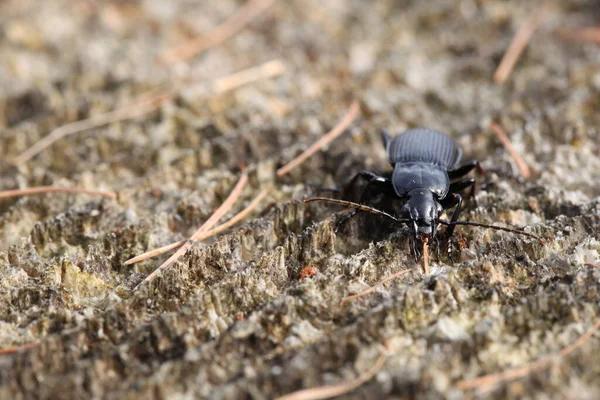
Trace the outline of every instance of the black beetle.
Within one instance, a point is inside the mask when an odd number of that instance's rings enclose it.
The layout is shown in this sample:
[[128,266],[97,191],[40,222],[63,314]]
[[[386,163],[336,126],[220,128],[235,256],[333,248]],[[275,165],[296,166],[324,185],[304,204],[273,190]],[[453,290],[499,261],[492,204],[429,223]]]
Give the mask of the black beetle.
[[[435,236],[438,217],[446,209],[456,206],[450,223],[457,221],[462,205],[462,196],[458,192],[470,187],[475,188],[475,180],[471,178],[459,180],[451,183],[452,180],[462,177],[478,166],[478,161],[471,161],[459,167],[462,151],[450,137],[438,131],[423,128],[411,129],[392,139],[387,132],[383,131],[382,136],[388,159],[394,170],[390,177],[380,176],[368,171],[361,171],[353,180],[360,178],[367,180],[369,186],[373,185],[383,194],[406,201],[401,211],[412,223],[413,234]],[[454,224],[448,229],[448,237],[452,236]]]
[[[476,159],[459,166],[462,155],[462,151],[450,137],[440,132],[424,128],[417,128],[408,130],[393,139],[385,130],[381,134],[389,161],[393,167],[391,173],[380,175],[365,170],[360,172],[341,190],[342,194],[355,185],[358,179],[367,180],[367,185],[363,190],[358,204],[342,200],[319,198],[305,200],[306,203],[314,201],[324,201],[345,205],[354,208],[337,223],[342,223],[353,216],[359,211],[367,211],[391,218],[398,222],[409,223],[416,238],[431,240],[435,237],[438,224],[448,225],[446,236],[449,244],[456,225],[469,225],[502,230],[525,235],[541,240],[537,236],[518,230],[467,221],[458,221],[462,205],[462,196],[457,193],[471,187],[474,196],[476,187],[475,179],[463,177],[479,165]],[[397,218],[387,213],[363,205],[368,187],[385,196],[406,201],[401,209],[402,217]],[[443,211],[455,207],[450,222],[439,218]]]

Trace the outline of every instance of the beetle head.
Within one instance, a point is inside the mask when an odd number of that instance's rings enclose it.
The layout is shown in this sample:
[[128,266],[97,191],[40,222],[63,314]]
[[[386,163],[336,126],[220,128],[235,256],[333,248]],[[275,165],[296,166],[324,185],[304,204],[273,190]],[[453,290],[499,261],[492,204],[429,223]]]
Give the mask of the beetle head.
[[435,237],[437,223],[436,220],[443,210],[441,205],[434,197],[431,191],[424,189],[414,189],[407,194],[408,198],[402,210],[408,216],[412,222],[412,228],[415,236],[426,236]]

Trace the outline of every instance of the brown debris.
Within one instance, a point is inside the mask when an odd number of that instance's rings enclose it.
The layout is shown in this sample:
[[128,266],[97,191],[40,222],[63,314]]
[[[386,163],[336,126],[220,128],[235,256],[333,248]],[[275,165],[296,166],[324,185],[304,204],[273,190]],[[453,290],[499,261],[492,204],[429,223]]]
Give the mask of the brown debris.
[[429,275],[430,274],[429,261],[429,244],[428,246],[429,241],[429,237],[426,235],[423,239],[423,268],[425,275]]
[[206,232],[213,226],[229,211],[240,196],[247,183],[248,178],[247,171],[244,169],[238,182],[228,197],[220,207],[215,212],[191,237],[179,250],[140,283],[135,289],[139,288],[144,283],[153,281],[161,272],[169,267],[174,263],[194,245],[199,239]]
[[393,274],[383,279],[376,284],[365,290],[357,294],[345,297],[341,300],[340,305],[341,306],[346,302],[365,296],[371,293],[386,283],[395,279],[411,271],[407,269],[408,270],[403,270]]
[[342,384],[337,385],[325,386],[301,390],[277,398],[277,400],[315,400],[326,399],[346,394],[356,389],[373,378],[383,367],[387,358],[386,352],[384,352],[377,360],[371,369],[352,380]]
[[347,112],[339,123],[329,132],[308,148],[308,149],[284,166],[277,170],[277,176],[282,177],[301,164],[317,152],[321,150],[335,139],[340,136],[356,117],[359,112],[359,105],[357,101],[354,101]]
[[188,240],[184,239],[170,244],[144,253],[134,257],[124,262],[124,265],[130,265],[144,261],[158,256],[165,253],[179,248],[183,246]]
[[523,178],[528,179],[531,177],[531,170],[527,164],[516,150],[508,137],[502,128],[496,123],[492,122],[491,127],[493,131],[514,160],[520,173]]
[[234,89],[256,81],[276,77],[283,74],[286,70],[286,64],[281,60],[275,59],[253,67],[245,69],[227,76],[215,79],[211,86],[211,93],[218,95],[230,91]]
[[117,194],[113,192],[98,191],[79,188],[75,188],[52,186],[40,186],[38,187],[34,187],[23,189],[0,191],[0,199],[15,197],[19,197],[53,193],[85,194],[88,195],[106,197],[112,199],[117,199]]
[[[131,104],[113,111],[86,119],[67,124],[57,128],[15,158],[14,163],[18,166],[24,164],[59,140],[72,135],[113,123],[128,120],[151,112],[159,108],[166,102],[172,100],[176,94],[193,80],[191,76],[186,76],[176,83],[169,89],[162,91],[158,88],[149,91],[141,95]],[[272,60],[267,62],[205,83],[210,93],[218,95],[255,81],[275,77],[285,72],[285,64],[279,60]]]
[[537,29],[547,16],[547,5],[545,4],[534,11],[533,15],[529,18],[517,32],[502,59],[494,75],[494,81],[498,84],[503,84],[511,73],[519,58],[527,46],[533,35]]
[[558,34],[561,39],[566,40],[578,41],[596,43],[600,44],[600,27],[589,27],[586,28],[575,30],[562,29],[558,31]]
[[600,320],[599,320],[576,341],[572,344],[564,348],[555,355],[547,356],[536,361],[527,364],[521,367],[505,371],[501,373],[487,375],[477,378],[469,380],[464,380],[457,383],[456,387],[462,390],[490,388],[499,384],[531,375],[534,372],[546,369],[552,366],[558,360],[567,356],[585,344],[592,336],[596,332],[600,329]]
[[[224,224],[220,225],[215,228],[210,230],[197,238],[196,242],[199,242],[228,229],[244,219],[255,209],[262,200],[271,190],[271,188],[267,188],[260,192],[246,208],[237,214]],[[131,265],[152,258],[183,246],[188,240],[182,240],[163,247],[149,251],[126,261],[123,265]]]
[[34,348],[39,347],[40,343],[31,343],[27,344],[0,349],[0,355],[4,355],[13,354],[20,351]]
[[[288,173],[318,151],[342,134],[355,117],[358,112],[358,103],[354,102],[342,120],[330,131],[297,157],[281,168],[277,172],[277,176],[281,177]],[[243,210],[227,222],[199,236],[195,241],[198,242],[213,236],[233,226],[248,216],[258,205],[262,200],[272,189],[267,187],[257,195],[255,199]],[[124,265],[129,265],[143,261],[157,256],[185,245],[188,240],[182,240],[157,249],[152,250],[130,259],[125,262]]]
[[160,60],[166,65],[170,65],[187,60],[209,49],[218,45],[237,34],[242,30],[253,20],[263,13],[274,4],[276,0],[250,0],[223,23],[208,33],[193,39],[176,47],[170,49],[166,51],[160,56]]
[[146,114],[155,110],[160,107],[163,103],[172,97],[168,94],[160,94],[119,109],[103,114],[86,119],[67,124],[57,128],[37,142],[14,159],[15,165],[22,165],[57,141],[71,135],[117,122],[131,119]]
[[312,278],[313,277],[318,273],[318,271],[314,266],[310,265],[308,265],[301,270],[300,275],[300,279],[301,281]]

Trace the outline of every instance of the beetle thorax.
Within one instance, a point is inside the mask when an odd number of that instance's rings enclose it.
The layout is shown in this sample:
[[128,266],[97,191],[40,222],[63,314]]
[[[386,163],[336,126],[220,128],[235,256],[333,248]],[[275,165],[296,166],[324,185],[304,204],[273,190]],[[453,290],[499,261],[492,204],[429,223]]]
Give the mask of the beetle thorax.
[[392,178],[392,182],[397,195],[401,197],[407,196],[409,192],[419,189],[424,189],[431,192],[440,199],[444,198],[448,192],[449,180],[447,172],[431,164],[419,162],[412,162],[414,163],[395,164]]

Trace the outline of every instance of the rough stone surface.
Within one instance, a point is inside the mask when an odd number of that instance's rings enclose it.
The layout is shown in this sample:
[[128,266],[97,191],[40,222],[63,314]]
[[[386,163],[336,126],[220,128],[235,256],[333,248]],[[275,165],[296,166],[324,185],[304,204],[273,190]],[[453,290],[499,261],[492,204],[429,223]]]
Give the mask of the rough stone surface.
[[[391,355],[375,378],[349,394],[347,398],[600,398],[600,341],[597,334],[579,351],[546,370],[500,386],[487,393],[457,390],[455,382],[521,365],[572,343],[597,320],[600,308],[600,270],[583,265],[600,261],[600,45],[561,41],[555,29],[597,25],[600,9],[595,0],[550,1],[549,15],[503,87],[490,79],[513,35],[533,11],[534,1],[280,1],[234,38],[194,59],[188,68],[208,80],[279,57],[289,65],[280,78],[258,82],[219,96],[202,95],[192,85],[155,113],[67,137],[18,169],[10,160],[56,127],[127,104],[146,90],[173,81],[183,65],[169,71],[156,62],[159,52],[213,27],[241,6],[242,1],[55,1],[9,0],[0,3],[0,157],[0,190],[54,184],[117,191],[117,201],[81,195],[54,194],[0,201],[0,347],[39,342],[39,347],[0,356],[0,399],[100,398],[270,398],[299,389],[349,380],[373,366],[382,343],[388,343]],[[329,186],[342,183],[361,169],[387,170],[378,130],[397,132],[416,125],[442,130],[458,140],[467,158],[478,158],[489,172],[477,179],[491,182],[474,201],[467,200],[463,219],[513,225],[550,238],[544,247],[529,238],[463,226],[456,230],[453,267],[442,249],[431,251],[432,275],[424,276],[412,253],[409,232],[370,215],[358,216],[335,234],[336,207],[298,201],[312,194],[306,183]],[[276,186],[252,217],[230,231],[195,247],[150,285],[131,290],[168,255],[133,266],[122,265],[129,257],[189,236],[220,205],[236,182],[241,162],[249,166],[251,182],[228,218],[273,182]],[[342,117],[352,99],[359,99],[362,113],[346,135],[278,182],[273,172],[319,138]],[[488,127],[491,120],[499,121],[535,173],[530,181],[519,179],[512,160]],[[406,267],[413,271],[362,299],[339,306],[339,301]],[[300,278],[307,265],[318,271],[313,277]]]

